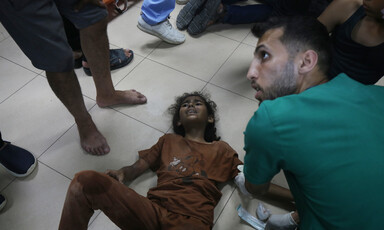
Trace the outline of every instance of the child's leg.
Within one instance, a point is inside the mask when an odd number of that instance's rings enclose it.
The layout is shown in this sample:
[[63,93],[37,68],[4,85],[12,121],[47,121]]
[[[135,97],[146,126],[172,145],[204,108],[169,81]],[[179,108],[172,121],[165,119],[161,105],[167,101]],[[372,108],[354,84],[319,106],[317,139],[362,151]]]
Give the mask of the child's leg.
[[170,212],[168,212],[165,217],[162,218],[161,223],[161,229],[164,230],[181,230],[179,229],[188,230],[209,230],[213,227],[212,226],[204,222],[199,219],[192,217],[174,213]]
[[138,194],[133,190],[105,174],[92,171],[84,171],[75,175],[69,187],[63,209],[59,228],[60,230],[69,229],[87,229],[89,220],[94,212],[94,210],[100,209],[118,226],[122,229],[159,229],[159,225],[157,216],[158,206],[153,206],[152,202],[145,197]]

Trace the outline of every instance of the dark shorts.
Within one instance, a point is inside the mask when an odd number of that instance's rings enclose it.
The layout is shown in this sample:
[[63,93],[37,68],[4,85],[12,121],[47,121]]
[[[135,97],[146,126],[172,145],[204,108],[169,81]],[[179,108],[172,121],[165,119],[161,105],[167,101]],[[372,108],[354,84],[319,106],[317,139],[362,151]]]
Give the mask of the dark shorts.
[[21,49],[31,61],[35,67],[49,72],[67,72],[73,70],[73,56],[71,48],[68,44],[60,14],[64,15],[68,19],[79,29],[85,28],[103,19],[108,15],[105,9],[92,5],[88,5],[78,12],[76,12],[72,9],[74,4],[78,0],[0,0],[0,21]]

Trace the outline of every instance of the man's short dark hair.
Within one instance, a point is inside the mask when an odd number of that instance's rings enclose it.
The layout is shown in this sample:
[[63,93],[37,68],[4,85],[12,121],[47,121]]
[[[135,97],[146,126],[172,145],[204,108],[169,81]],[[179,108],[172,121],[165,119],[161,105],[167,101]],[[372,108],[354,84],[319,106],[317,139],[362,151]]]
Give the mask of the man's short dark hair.
[[284,32],[280,39],[283,45],[285,45],[291,58],[295,57],[300,52],[310,49],[315,51],[318,55],[318,62],[319,70],[328,75],[328,71],[331,61],[331,46],[329,34],[325,26],[319,22],[316,18],[304,16],[295,16],[293,17],[271,17],[265,22],[256,24],[252,29],[252,33],[257,37],[261,38],[265,32],[271,29],[282,28]]

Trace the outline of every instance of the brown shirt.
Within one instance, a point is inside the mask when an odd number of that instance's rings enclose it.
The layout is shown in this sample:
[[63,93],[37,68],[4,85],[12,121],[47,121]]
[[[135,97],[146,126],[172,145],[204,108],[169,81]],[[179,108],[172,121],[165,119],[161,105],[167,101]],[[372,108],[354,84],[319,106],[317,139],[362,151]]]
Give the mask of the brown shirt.
[[149,163],[151,169],[156,172],[158,177],[157,186],[148,191],[147,197],[154,202],[173,212],[188,216],[193,216],[211,225],[213,224],[213,211],[221,197],[221,193],[216,186],[216,182],[225,182],[233,178],[238,174],[237,165],[242,164],[238,157],[237,153],[225,142],[221,141],[215,141],[211,143],[201,143],[185,139],[184,137],[174,134],[164,134],[156,144],[149,149],[138,152],[140,157]]

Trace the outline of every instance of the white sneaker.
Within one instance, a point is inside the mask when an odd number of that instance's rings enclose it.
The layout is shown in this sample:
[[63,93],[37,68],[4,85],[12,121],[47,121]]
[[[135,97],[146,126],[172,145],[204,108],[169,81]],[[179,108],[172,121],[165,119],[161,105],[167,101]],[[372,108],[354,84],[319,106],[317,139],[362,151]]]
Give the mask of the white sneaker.
[[166,42],[173,44],[180,44],[184,42],[186,38],[184,34],[180,33],[177,29],[173,28],[171,24],[168,19],[156,25],[151,26],[143,20],[141,16],[140,16],[138,21],[138,25],[137,25],[139,29],[147,33],[154,35],[158,37]]
[[180,5],[184,5],[188,3],[190,1],[188,0],[176,0],[176,3]]

